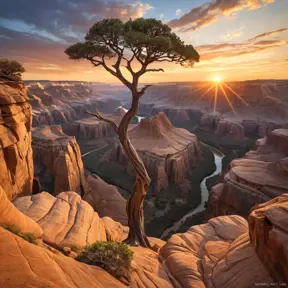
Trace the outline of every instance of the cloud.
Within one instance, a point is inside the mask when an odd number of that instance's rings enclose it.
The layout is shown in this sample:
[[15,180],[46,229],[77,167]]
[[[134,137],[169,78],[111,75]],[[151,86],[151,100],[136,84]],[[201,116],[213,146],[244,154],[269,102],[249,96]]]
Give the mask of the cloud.
[[162,19],[164,18],[164,14],[160,14],[159,16],[161,20]]
[[182,11],[180,10],[182,9],[177,9],[176,11],[176,15],[180,15]]
[[266,5],[274,2],[274,0],[216,0],[210,3],[206,3],[198,7],[194,8],[189,12],[184,15],[178,19],[171,20],[168,24],[171,28],[176,29],[180,29],[181,32],[189,32],[193,31],[217,21],[220,16],[229,16],[241,10],[245,9],[252,10],[260,8]]
[[32,32],[52,37],[66,41],[72,41],[81,38],[93,23],[103,18],[119,18],[125,20],[132,18],[141,17],[149,10],[153,8],[151,5],[140,2],[130,3],[114,1],[112,2],[107,2],[103,0],[85,0],[81,1],[75,0],[64,1],[54,0],[45,1],[33,0],[26,1],[20,0],[14,0],[12,1],[1,1],[0,6],[0,26],[9,27],[10,30],[18,31],[26,25],[26,30],[21,32]]
[[226,32],[225,34],[221,36],[222,39],[229,40],[240,37],[241,35],[242,37],[242,31],[244,27],[240,27],[242,28],[239,28],[235,30]]
[[200,53],[201,60],[209,60],[217,58],[222,58],[233,57],[237,56],[257,53],[261,51],[279,47],[283,46],[288,44],[288,41],[279,39],[254,41],[256,39],[260,39],[264,38],[260,35],[268,34],[271,35],[275,34],[272,32],[268,32],[256,36],[253,38],[243,42],[237,43],[221,43],[196,46],[196,50]]
[[288,28],[281,28],[283,29],[279,29],[277,30],[264,33],[261,34],[256,36],[256,37],[249,39],[249,41],[254,41],[258,40],[262,38],[265,38],[271,36],[276,35],[288,30]]

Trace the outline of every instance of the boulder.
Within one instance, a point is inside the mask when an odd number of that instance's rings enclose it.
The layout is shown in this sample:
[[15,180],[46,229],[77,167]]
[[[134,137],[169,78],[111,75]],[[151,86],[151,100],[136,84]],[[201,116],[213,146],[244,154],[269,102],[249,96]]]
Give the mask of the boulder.
[[28,102],[29,101],[24,84],[21,82],[11,81],[0,78],[0,172],[0,185],[7,194],[8,199],[13,199],[19,196],[28,195],[32,193],[32,185],[34,173],[31,143],[31,136],[32,114],[31,108]]
[[[80,149],[74,137],[68,136],[63,133],[61,126],[40,126],[33,129],[32,142],[33,154],[36,176],[39,177],[42,186],[49,187],[48,191],[56,195],[63,191],[74,191],[82,195],[84,195],[87,189],[84,175],[84,171]],[[45,178],[45,176],[50,175],[50,178]]]

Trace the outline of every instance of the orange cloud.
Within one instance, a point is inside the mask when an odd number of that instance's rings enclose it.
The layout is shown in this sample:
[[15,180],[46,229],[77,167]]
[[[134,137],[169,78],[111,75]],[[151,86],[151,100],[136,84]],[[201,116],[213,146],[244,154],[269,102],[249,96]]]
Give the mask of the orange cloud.
[[288,28],[281,28],[283,29],[279,29],[274,31],[266,32],[256,36],[256,37],[250,39],[247,41],[253,41],[258,40],[262,38],[265,38],[271,36],[276,35],[288,30]]
[[206,3],[198,7],[194,8],[189,12],[184,15],[178,19],[171,20],[168,24],[171,28],[176,29],[174,28],[180,29],[181,32],[189,32],[194,31],[202,27],[210,24],[218,20],[218,17],[221,16],[226,15],[226,16],[244,9],[248,9],[251,10],[260,8],[266,5],[274,2],[274,0],[221,0],[217,0],[211,3]]

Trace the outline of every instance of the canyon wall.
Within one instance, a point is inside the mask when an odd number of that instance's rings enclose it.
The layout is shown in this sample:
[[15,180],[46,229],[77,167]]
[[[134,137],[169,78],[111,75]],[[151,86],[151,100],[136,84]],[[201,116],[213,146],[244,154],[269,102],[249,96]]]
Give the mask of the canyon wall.
[[[105,137],[115,136],[116,135],[114,130],[110,124],[103,121],[95,117],[90,117],[85,119],[79,120],[74,122],[71,127],[69,133],[70,134],[74,135],[77,139],[84,140],[97,139]],[[114,121],[118,125],[126,113],[123,108],[119,108],[112,114],[102,114],[103,117]]]
[[32,193],[32,186],[34,174],[31,140],[32,112],[24,84],[20,80],[19,82],[0,78],[0,185],[6,193],[9,199],[13,199],[19,196],[28,195]]
[[27,83],[27,89],[30,102],[33,108],[33,127],[41,125],[51,125],[68,124],[74,121],[88,117],[86,111],[95,112],[97,107],[98,110],[104,113],[111,113],[118,107],[121,105],[121,100],[105,97],[104,98],[97,94],[89,83],[73,82],[39,82]]
[[[183,83],[171,83],[154,85],[154,87],[149,88],[140,103],[139,114],[153,116],[161,112],[165,112],[172,124],[178,127],[193,129],[198,126],[201,129],[207,129],[210,133],[214,133],[219,136],[240,139],[246,136],[254,135],[263,137],[273,130],[279,128],[288,128],[288,103],[287,98],[288,82],[284,80],[280,81],[275,80],[267,81],[253,81],[233,82],[221,84],[226,92],[225,96],[219,89],[217,101],[216,114],[214,110],[214,102],[215,90],[210,83],[205,82]],[[228,96],[230,103],[228,102],[226,97]]]
[[[181,191],[185,194],[189,188],[189,184],[186,179],[190,169],[194,168],[202,157],[199,143],[196,136],[184,129],[174,127],[163,112],[151,119],[142,119],[139,125],[129,131],[129,138],[143,161],[150,177],[152,181],[151,185],[154,192],[158,193],[163,189],[167,188],[169,181],[178,185]],[[114,148],[105,155],[106,161],[115,161],[126,166],[129,174],[133,175],[133,168],[122,148],[121,144],[116,144]]]
[[33,155],[35,168],[35,175],[39,178],[41,185],[45,187],[45,190],[56,195],[63,191],[74,191],[83,196],[87,189],[80,149],[74,137],[68,136],[64,134],[60,126],[40,126],[33,129],[32,138]]
[[254,205],[265,202],[288,191],[288,129],[276,129],[263,139],[259,139],[256,143],[255,149],[248,152],[243,159],[238,159],[231,162],[228,169],[225,174],[222,182],[213,187],[208,202],[207,217],[208,219],[222,215],[237,214],[247,218],[250,213],[250,210]]

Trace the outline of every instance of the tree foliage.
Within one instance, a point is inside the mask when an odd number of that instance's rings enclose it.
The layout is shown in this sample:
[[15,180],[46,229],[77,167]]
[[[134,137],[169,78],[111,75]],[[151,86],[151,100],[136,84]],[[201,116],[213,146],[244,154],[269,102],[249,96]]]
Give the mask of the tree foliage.
[[22,64],[17,61],[13,60],[4,59],[0,59],[0,74],[7,76],[21,78],[21,74],[25,72],[25,69]]
[[[159,72],[164,70],[161,68],[157,69],[149,68],[152,63],[159,62],[172,62],[188,67],[199,61],[199,55],[192,45],[187,45],[174,33],[172,33],[170,27],[155,19],[148,19],[141,18],[134,20],[130,20],[125,23],[118,19],[106,19],[94,24],[88,32],[83,43],[77,43],[67,48],[65,52],[70,58],[75,60],[86,59],[91,62],[94,66],[102,66],[109,72],[116,77],[134,93],[135,86],[142,75],[148,72]],[[121,64],[131,73],[133,79],[132,83],[126,79],[121,71]],[[132,68],[133,61],[137,61],[140,65],[140,69],[136,71]],[[107,60],[115,57],[116,61],[112,66],[108,64]],[[146,89],[138,92],[143,95]]]

